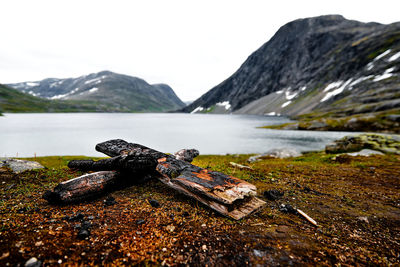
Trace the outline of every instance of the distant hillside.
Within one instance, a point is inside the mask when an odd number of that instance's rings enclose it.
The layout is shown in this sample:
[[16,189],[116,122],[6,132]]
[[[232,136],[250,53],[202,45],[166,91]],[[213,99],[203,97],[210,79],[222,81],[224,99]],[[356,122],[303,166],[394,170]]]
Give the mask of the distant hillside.
[[75,101],[71,100],[67,101],[61,100],[50,100],[44,99],[37,97],[32,96],[28,94],[20,92],[14,89],[0,84],[0,111],[3,112],[75,112],[86,111],[84,112],[116,111],[100,103],[89,101]]
[[181,110],[187,112],[204,112],[281,115],[297,116],[303,114],[334,116],[338,117],[386,111],[397,112],[400,108],[400,23],[385,25],[374,23],[365,23],[349,20],[337,15],[325,16],[296,20],[285,25],[266,43],[251,55],[233,75],[209,91],[190,105]]
[[161,112],[173,110],[186,106],[176,95],[170,86],[163,84],[159,84],[151,85],[139,78],[119,74],[108,71],[101,72],[75,78],[63,79],[50,78],[40,81],[16,83],[7,85],[24,93],[51,100],[76,100],[96,103],[104,107],[104,111],[133,112]]

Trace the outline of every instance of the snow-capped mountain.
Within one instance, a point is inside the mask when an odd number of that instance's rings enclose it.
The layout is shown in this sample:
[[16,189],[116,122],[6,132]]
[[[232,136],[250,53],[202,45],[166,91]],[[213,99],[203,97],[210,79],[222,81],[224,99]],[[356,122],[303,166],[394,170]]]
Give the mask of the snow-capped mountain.
[[400,23],[385,25],[377,23],[365,23],[349,20],[337,15],[330,15],[296,20],[285,25],[266,43],[251,55],[233,75],[209,91],[190,105],[181,110],[187,112],[204,112],[285,115],[292,116],[309,113],[323,113],[338,116],[375,112],[385,110],[400,109]]
[[53,78],[49,78],[41,81],[27,82],[8,84],[8,86],[37,97],[53,100],[82,100],[91,101],[112,106],[114,111],[127,112],[149,112],[147,111],[159,112],[173,110],[186,106],[176,95],[170,86],[163,84],[157,84],[151,85],[139,78],[115,73],[108,71],[102,71],[102,72],[90,74],[76,78],[61,79]]

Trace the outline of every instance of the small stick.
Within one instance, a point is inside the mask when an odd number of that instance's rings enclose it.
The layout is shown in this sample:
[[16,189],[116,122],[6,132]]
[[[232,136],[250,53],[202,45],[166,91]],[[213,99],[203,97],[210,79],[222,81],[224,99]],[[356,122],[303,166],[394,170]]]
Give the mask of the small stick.
[[252,170],[254,169],[248,166],[242,165],[234,162],[230,162],[229,164],[234,167],[236,167],[240,169],[243,169]]
[[317,222],[301,210],[300,209],[296,209],[299,214],[301,215],[308,221],[315,226],[318,226]]

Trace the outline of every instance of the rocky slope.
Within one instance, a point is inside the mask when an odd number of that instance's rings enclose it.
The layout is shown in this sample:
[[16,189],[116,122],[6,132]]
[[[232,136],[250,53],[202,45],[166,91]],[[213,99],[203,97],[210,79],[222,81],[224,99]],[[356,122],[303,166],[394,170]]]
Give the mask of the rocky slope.
[[141,79],[134,77],[115,73],[108,71],[101,72],[75,78],[63,79],[50,78],[40,81],[9,84],[7,85],[23,92],[35,96],[52,100],[58,99],[61,100],[81,100],[100,103],[107,106],[114,111],[125,112],[160,112],[178,109],[186,106],[176,95],[170,86],[163,84],[159,84],[151,85]]
[[215,112],[296,116],[305,114],[309,117],[340,117],[356,115],[360,116],[377,112],[399,113],[400,105],[400,23],[386,25],[375,23],[365,23],[349,20],[337,15],[324,16],[297,20],[285,25],[266,43],[251,55],[233,75],[182,110],[186,112]]

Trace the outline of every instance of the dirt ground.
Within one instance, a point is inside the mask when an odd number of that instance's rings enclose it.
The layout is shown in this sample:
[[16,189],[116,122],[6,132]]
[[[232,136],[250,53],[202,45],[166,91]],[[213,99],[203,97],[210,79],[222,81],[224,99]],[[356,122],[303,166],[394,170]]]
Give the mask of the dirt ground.
[[[266,207],[239,221],[226,218],[197,202],[175,192],[156,180],[110,193],[89,202],[64,206],[52,206],[42,199],[42,194],[59,183],[82,174],[68,169],[65,163],[78,157],[56,157],[36,158],[47,168],[15,175],[5,168],[0,169],[0,266],[23,266],[29,258],[36,257],[44,266],[63,265],[154,265],[233,266],[324,265],[400,265],[400,156],[380,156],[358,157],[327,155],[320,153],[311,153],[301,157],[289,159],[266,159],[252,164],[245,162],[249,155],[199,156],[192,164],[233,175],[257,185],[259,197],[267,202]],[[299,215],[285,212],[282,205],[292,206],[302,210],[319,223],[317,228]],[[282,198],[269,201],[263,194],[269,190],[278,190],[284,194]],[[234,162],[251,166],[254,170],[239,170],[228,163]],[[153,207],[148,200],[156,200],[161,206]]]

